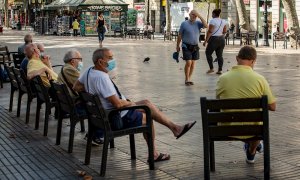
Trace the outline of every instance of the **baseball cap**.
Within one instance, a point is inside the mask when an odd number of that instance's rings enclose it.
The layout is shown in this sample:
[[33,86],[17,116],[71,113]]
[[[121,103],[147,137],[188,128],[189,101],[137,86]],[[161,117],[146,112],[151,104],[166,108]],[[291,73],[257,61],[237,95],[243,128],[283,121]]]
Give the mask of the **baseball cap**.
[[179,63],[179,52],[174,52],[173,55],[173,59],[176,60],[177,63]]

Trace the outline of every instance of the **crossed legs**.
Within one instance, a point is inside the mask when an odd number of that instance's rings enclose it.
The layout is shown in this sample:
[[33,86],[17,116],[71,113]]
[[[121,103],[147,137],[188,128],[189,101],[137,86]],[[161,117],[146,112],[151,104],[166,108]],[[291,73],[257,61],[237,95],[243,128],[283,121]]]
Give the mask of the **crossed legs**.
[[[175,137],[178,137],[184,130],[185,126],[191,127],[192,123],[190,123],[186,125],[178,125],[173,122],[163,113],[153,104],[148,100],[143,100],[141,101],[135,102],[137,106],[138,105],[145,105],[149,107],[151,111],[151,115],[153,120],[169,128]],[[156,149],[155,142],[155,130],[153,125],[153,136],[154,154],[154,159],[157,159],[160,154]],[[144,112],[143,115],[143,124],[146,124],[146,116]],[[144,134],[145,139],[147,139],[147,138]]]

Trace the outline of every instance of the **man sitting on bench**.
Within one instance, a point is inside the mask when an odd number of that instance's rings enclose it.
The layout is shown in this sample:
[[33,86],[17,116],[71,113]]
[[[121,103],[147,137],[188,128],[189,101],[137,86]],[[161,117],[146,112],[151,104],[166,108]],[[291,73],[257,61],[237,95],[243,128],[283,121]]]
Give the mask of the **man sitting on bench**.
[[[218,99],[239,98],[258,98],[264,95],[268,95],[268,100],[269,110],[275,111],[276,107],[275,98],[272,93],[269,85],[265,78],[261,75],[257,73],[252,69],[256,61],[257,54],[255,48],[249,46],[245,46],[240,49],[237,58],[237,66],[235,66],[229,71],[220,76],[217,85],[216,95]],[[255,141],[247,141],[246,139],[251,137],[240,137],[235,137],[245,142],[244,147],[245,152],[247,157],[246,160],[247,163],[254,163],[256,151],[261,152],[263,151],[263,144],[259,140]],[[222,123],[222,125],[246,125],[251,122],[240,122],[242,123],[235,122],[230,123]]]

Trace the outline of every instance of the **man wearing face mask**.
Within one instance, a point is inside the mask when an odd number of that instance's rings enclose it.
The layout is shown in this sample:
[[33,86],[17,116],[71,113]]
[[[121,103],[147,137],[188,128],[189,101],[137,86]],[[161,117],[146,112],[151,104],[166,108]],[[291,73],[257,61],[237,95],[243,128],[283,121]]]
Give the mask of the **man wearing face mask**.
[[[261,75],[257,73],[253,70],[254,65],[256,61],[257,54],[255,48],[249,46],[245,46],[240,49],[237,58],[237,66],[235,66],[229,71],[220,76],[217,84],[216,95],[217,99],[240,98],[259,98],[263,95],[268,95],[268,109],[275,112],[276,106],[275,98],[272,93],[269,85],[265,78]],[[244,149],[246,153],[246,162],[252,164],[253,164],[255,160],[255,156],[256,152],[263,152],[263,144],[259,140],[255,140],[249,141],[249,137],[238,136],[237,138],[244,142]],[[230,122],[219,124],[222,125],[247,125],[254,122]]]
[[72,88],[75,82],[76,82],[80,75],[80,71],[82,70],[83,66],[82,57],[79,51],[72,49],[66,53],[63,59],[63,60],[65,64],[62,68],[61,71],[58,76],[58,81],[67,85],[67,87],[71,96],[74,97],[78,96],[78,95]]
[[[119,108],[137,105],[146,105],[150,108],[152,117],[155,121],[165,126],[170,129],[174,136],[178,139],[192,128],[196,122],[190,123],[183,125],[178,125],[173,122],[154,105],[148,100],[144,100],[136,102],[127,101],[125,96],[122,94],[114,83],[110,78],[108,73],[114,69],[116,65],[116,61],[113,59],[112,51],[106,48],[102,48],[96,50],[93,54],[93,62],[95,66],[90,68],[85,72],[83,73],[75,84],[73,88],[77,91],[85,91],[98,96],[103,106],[103,108],[107,110],[112,109],[119,109]],[[130,110],[126,111],[122,111],[120,115],[124,125],[121,129],[139,126],[146,123],[146,118],[145,114],[143,110]],[[155,162],[169,160],[171,156],[167,153],[161,153],[157,151],[154,140],[155,140],[155,131],[153,126],[154,158]],[[112,128],[115,129],[113,125],[112,124]],[[146,136],[143,137],[147,138]]]

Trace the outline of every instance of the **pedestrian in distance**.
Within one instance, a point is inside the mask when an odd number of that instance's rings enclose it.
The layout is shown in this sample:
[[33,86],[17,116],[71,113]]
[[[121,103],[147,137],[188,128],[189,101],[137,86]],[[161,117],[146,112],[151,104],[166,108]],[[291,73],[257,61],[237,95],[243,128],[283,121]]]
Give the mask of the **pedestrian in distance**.
[[101,49],[103,45],[102,44],[104,40],[106,31],[106,24],[103,14],[103,12],[99,12],[99,13],[96,23],[96,28],[98,35],[99,42],[99,46]]
[[[192,10],[189,15],[190,16],[189,20],[184,20],[186,21],[182,22],[179,30],[179,33],[176,46],[176,51],[179,52],[180,50],[180,42],[181,44],[183,54],[183,58],[186,62],[184,70],[185,76],[185,85],[188,86],[195,84],[191,81],[191,77],[195,66],[195,61],[200,59],[199,58],[199,45],[198,47],[200,33],[200,29],[203,28],[207,28],[208,25],[201,15],[195,10]],[[195,19],[200,18],[201,22]]]
[[209,67],[209,71],[208,69],[207,74],[213,73],[214,71],[213,62],[213,58],[212,56],[213,52],[217,52],[216,53],[218,64],[218,70],[216,74],[222,74],[223,62],[223,52],[225,45],[225,35],[227,30],[226,27],[226,21],[221,19],[220,16],[221,10],[219,9],[214,9],[212,13],[212,18],[209,23],[208,31],[207,31],[205,40],[202,46],[206,46],[207,43],[206,51],[205,52],[207,60]]
[[77,20],[78,19],[75,19],[72,24],[73,32],[73,36],[77,36],[78,34],[79,24]]

